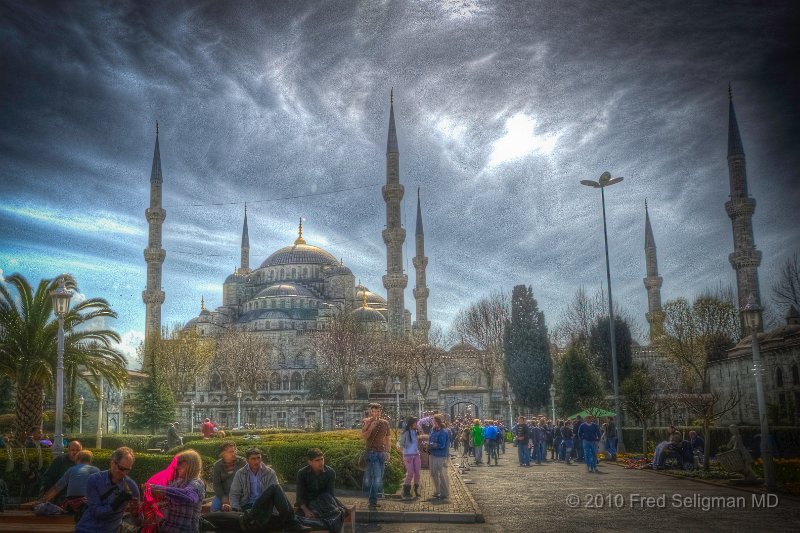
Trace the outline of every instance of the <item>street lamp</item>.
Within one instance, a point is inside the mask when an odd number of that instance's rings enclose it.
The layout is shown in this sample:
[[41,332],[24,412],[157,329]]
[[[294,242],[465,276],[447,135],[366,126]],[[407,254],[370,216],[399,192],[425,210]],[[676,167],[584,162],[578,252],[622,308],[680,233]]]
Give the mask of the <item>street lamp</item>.
[[193,433],[194,422],[195,418],[194,411],[195,413],[195,401],[191,399],[190,405],[191,407],[190,416],[189,433]]
[[419,417],[420,418],[424,417],[423,416],[423,406],[424,398],[420,391],[417,396],[418,403]]
[[102,423],[103,403],[105,398],[104,391],[104,379],[101,374],[100,379],[98,409],[98,418],[96,440],[96,448],[101,450],[102,446],[102,438],[103,434],[102,427]]
[[241,429],[241,399],[243,392],[240,386],[236,390],[235,394],[237,398],[237,429]]
[[79,399],[79,407],[80,411],[79,414],[79,434],[82,434],[82,425],[83,411],[83,407],[85,400],[85,398],[81,395]]
[[319,400],[320,410],[320,427],[321,431],[324,431],[324,401],[322,398]]
[[57,356],[56,399],[56,410],[55,433],[53,452],[53,456],[59,456],[64,454],[63,438],[64,362],[64,319],[69,309],[70,300],[73,294],[70,290],[66,289],[65,283],[65,279],[62,275],[58,288],[50,292],[53,309],[58,321]]
[[399,377],[395,377],[393,382],[393,386],[396,396],[396,424],[399,428],[400,415],[399,396],[401,383]]
[[513,420],[514,420],[513,416],[512,403],[512,399],[509,393],[508,399],[509,417],[509,424],[513,424]]
[[555,400],[556,388],[554,384],[555,383],[551,383],[549,389],[551,401],[551,406],[553,425],[556,426],[555,404]]
[[[602,205],[605,251],[608,290],[609,310],[609,323],[613,385],[615,411],[619,421],[619,427],[622,428],[623,424],[623,415],[620,405],[618,378],[617,356],[616,351],[615,326],[610,271],[605,205],[604,194],[605,187],[621,182],[624,178],[620,177],[612,178],[610,173],[606,171],[601,176],[598,183],[592,180],[581,180],[580,183],[587,186],[601,189],[601,201]],[[622,431],[618,431],[618,450],[625,451],[622,435]]]
[[768,490],[774,491],[777,487],[773,459],[773,454],[769,434],[764,386],[763,385],[763,364],[760,353],[758,333],[761,329],[762,314],[763,309],[756,300],[752,292],[748,298],[747,304],[742,310],[746,324],[751,333],[753,364],[755,379],[757,400],[761,431],[761,440],[760,444],[764,467],[764,473]]

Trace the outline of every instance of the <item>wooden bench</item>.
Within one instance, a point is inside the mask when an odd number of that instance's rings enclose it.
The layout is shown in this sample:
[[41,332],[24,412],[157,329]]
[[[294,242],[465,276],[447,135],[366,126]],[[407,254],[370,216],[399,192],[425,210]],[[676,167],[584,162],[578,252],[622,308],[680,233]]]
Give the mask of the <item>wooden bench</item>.
[[66,514],[62,515],[42,516],[36,515],[32,511],[22,510],[13,510],[0,513],[0,532],[53,532],[57,533],[74,531],[75,524],[73,515]]

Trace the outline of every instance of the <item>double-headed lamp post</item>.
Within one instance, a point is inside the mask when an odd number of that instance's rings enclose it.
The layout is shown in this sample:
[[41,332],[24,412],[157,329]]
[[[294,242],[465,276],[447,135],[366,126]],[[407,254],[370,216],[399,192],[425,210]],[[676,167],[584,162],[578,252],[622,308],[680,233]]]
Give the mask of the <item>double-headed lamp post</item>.
[[56,399],[55,439],[54,437],[53,455],[58,456],[63,455],[64,451],[63,441],[64,381],[64,319],[68,312],[70,300],[73,294],[70,290],[66,289],[64,277],[62,275],[58,288],[50,292],[52,300],[53,309],[58,321],[57,354]]
[[751,292],[745,307],[741,310],[746,324],[751,334],[753,365],[761,433],[761,440],[760,444],[764,467],[764,473],[767,489],[774,491],[777,487],[770,436],[769,433],[763,377],[764,369],[760,353],[758,334],[761,329],[762,313],[763,309],[756,300]]
[[[607,187],[623,181],[624,178],[620,177],[612,178],[610,172],[606,171],[601,176],[599,181],[587,180],[581,180],[580,183],[587,186],[601,189],[601,197],[603,220],[605,251],[608,290],[609,312],[609,326],[611,350],[611,357],[615,411],[618,422],[618,427],[622,429],[623,421],[623,415],[620,405],[617,357],[616,350],[615,327],[614,312],[612,294],[610,271],[606,217],[604,194],[604,189]],[[622,431],[618,431],[618,449],[624,452],[624,445],[622,437]]]
[[236,390],[235,394],[237,398],[237,429],[241,428],[241,399],[243,392],[240,386]]
[[396,422],[395,420],[396,427],[399,427],[400,415],[399,395],[401,386],[401,383],[399,377],[395,377],[393,382],[393,386],[396,396]]
[[549,389],[551,401],[552,420],[554,426],[556,425],[555,402],[556,388],[554,383],[551,383]]
[[79,416],[79,434],[82,434],[82,426],[83,410],[83,406],[85,402],[85,398],[81,395],[79,399],[79,405],[80,409]]
[[319,400],[320,412],[320,429],[324,431],[324,401],[322,398]]

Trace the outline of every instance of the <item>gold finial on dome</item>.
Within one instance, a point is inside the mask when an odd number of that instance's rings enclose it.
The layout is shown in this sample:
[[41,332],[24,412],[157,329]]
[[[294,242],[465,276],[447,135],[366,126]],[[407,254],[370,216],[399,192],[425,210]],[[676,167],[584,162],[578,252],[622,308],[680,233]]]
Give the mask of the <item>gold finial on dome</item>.
[[201,312],[205,310],[204,303],[204,295],[201,295]]
[[295,245],[302,244],[306,244],[306,242],[302,237],[302,218],[300,219],[299,228],[299,235],[297,239],[295,241]]
[[365,288],[363,291],[363,307],[366,308],[367,308],[367,292]]

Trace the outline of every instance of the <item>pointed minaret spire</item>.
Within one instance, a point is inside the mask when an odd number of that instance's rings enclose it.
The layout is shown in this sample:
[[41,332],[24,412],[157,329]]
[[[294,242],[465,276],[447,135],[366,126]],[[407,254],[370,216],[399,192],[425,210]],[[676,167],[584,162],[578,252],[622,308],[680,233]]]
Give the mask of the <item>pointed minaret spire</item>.
[[300,218],[299,226],[299,230],[298,231],[299,235],[294,244],[297,245],[302,244],[306,244],[306,241],[303,239],[302,234],[302,218]]
[[417,221],[416,222],[416,254],[412,261],[416,271],[416,286],[412,292],[416,301],[416,319],[412,326],[412,331],[427,342],[430,327],[430,322],[427,317],[427,301],[429,294],[429,290],[426,285],[426,268],[428,263],[428,259],[425,255],[424,248],[424,235],[421,210],[420,191],[418,187]]
[[404,300],[404,291],[408,282],[407,276],[403,271],[403,244],[405,240],[405,230],[402,226],[401,219],[401,204],[404,194],[404,188],[399,179],[399,153],[397,145],[393,108],[393,89],[390,95],[390,113],[386,160],[386,183],[381,190],[386,206],[386,226],[382,234],[387,250],[387,272],[383,279],[383,284],[387,291],[387,314],[388,330],[391,336],[399,336],[406,333],[406,324]]
[[728,156],[737,155],[744,155],[744,151],[734,107],[732,96],[732,89],[729,83],[728,93],[729,95],[729,118],[728,141]]
[[658,270],[656,248],[648,210],[647,202],[645,199],[645,244],[646,266],[646,276],[643,281],[647,291],[648,297],[648,311],[645,316],[649,324],[650,341],[652,341],[658,336],[663,320],[660,289],[663,283],[663,278],[658,275]]
[[149,369],[151,363],[149,345],[161,335],[161,306],[166,298],[161,286],[162,278],[162,266],[165,259],[166,253],[162,246],[162,226],[166,216],[166,212],[162,207],[162,191],[163,179],[160,155],[158,122],[156,124],[156,136],[150,181],[150,207],[144,212],[149,225],[148,238],[148,245],[144,252],[144,256],[147,266],[147,273],[146,288],[142,293],[142,298],[146,308],[145,321],[145,354],[143,368]]
[[250,272],[249,261],[249,236],[248,232],[247,209],[246,203],[245,202],[244,211],[244,218],[241,244],[240,267],[239,271],[243,274],[246,274]]
[[728,167],[729,171],[730,199],[725,205],[726,211],[732,222],[734,250],[729,256],[729,261],[736,272],[739,309],[745,308],[749,295],[753,295],[757,304],[761,304],[758,274],[757,270],[763,254],[755,248],[752,220],[756,205],[756,200],[749,196],[746,169],[746,161],[732,98],[732,92],[729,85]]
[[201,312],[205,310],[204,301],[204,295],[201,295]]
[[390,108],[389,129],[387,143],[387,153],[398,153],[398,143],[396,131],[395,126],[395,122],[393,108],[393,87],[390,93]]

